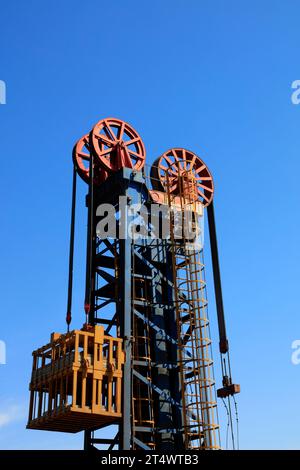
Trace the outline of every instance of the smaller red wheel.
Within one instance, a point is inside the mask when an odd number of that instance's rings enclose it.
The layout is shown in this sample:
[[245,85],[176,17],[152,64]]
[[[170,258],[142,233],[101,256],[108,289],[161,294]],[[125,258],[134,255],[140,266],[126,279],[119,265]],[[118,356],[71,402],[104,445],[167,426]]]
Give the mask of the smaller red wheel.
[[[90,157],[90,153],[89,134],[87,134],[77,141],[73,149],[73,161],[77,172],[82,179],[87,183],[89,183],[89,173]],[[107,177],[109,174],[98,165],[94,165],[94,180],[95,184],[100,185]]]
[[107,118],[101,120],[95,125],[90,134],[90,144],[97,159],[99,165],[108,172],[116,171],[124,167],[131,168],[137,170],[141,170],[144,166],[146,154],[144,145],[142,139],[132,126],[121,120],[114,118]]
[[151,177],[152,185],[155,190],[159,190],[168,191],[174,194],[183,194],[184,196],[193,200],[200,200],[204,207],[209,205],[213,199],[214,187],[212,176],[206,165],[197,155],[190,151],[180,148],[172,148],[166,152],[153,163],[151,170]]

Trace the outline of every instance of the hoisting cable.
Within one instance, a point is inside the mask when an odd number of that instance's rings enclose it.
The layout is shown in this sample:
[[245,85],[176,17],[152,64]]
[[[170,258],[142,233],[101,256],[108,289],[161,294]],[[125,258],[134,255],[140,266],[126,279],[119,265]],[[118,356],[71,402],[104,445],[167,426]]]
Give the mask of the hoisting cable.
[[228,450],[228,439],[230,423],[229,414],[228,408],[224,399],[223,397],[222,400],[222,401],[226,411],[227,417],[226,435],[226,450]]
[[239,450],[239,420],[237,404],[236,400],[234,395],[233,394],[233,399],[235,408],[236,420],[236,426],[237,442],[237,450]]
[[94,238],[93,229],[93,223],[94,217],[93,213],[94,199],[94,161],[93,154],[91,151],[89,166],[89,190],[87,198],[88,206],[87,236],[86,278],[85,300],[84,305],[87,323],[94,324],[94,318],[92,318],[92,314],[91,310],[92,296],[92,281],[93,259],[93,242]]
[[235,442],[233,426],[232,414],[230,401],[230,397],[228,397],[228,406],[230,422],[230,426],[231,432],[232,442],[233,450],[235,450]]
[[[237,451],[239,448],[239,421],[237,403],[235,398],[235,394],[232,394],[233,401],[235,409],[236,425],[236,431],[237,447]],[[231,367],[229,351],[228,350],[227,357],[228,361],[229,377],[230,383],[232,383]]]
[[[231,431],[233,449],[235,449],[235,444],[230,398],[232,396],[240,391],[240,385],[232,383],[232,378],[229,351],[229,344],[226,331],[225,317],[224,310],[222,290],[220,269],[217,240],[213,201],[207,208],[208,222],[211,251],[213,274],[215,293],[217,316],[220,342],[219,343],[219,348],[221,360],[221,367],[223,379],[222,381],[223,387],[217,391],[217,396],[221,398],[228,398],[228,408]],[[228,370],[227,374],[226,359],[227,357]]]
[[[226,360],[224,356],[223,361],[222,360],[222,355],[221,357],[222,369],[223,375],[224,373],[223,378],[227,381],[229,380],[231,383],[231,376],[229,375],[228,377],[228,372],[230,375],[229,353],[228,351],[226,354],[228,366],[228,371],[227,373]],[[228,408],[227,406],[228,415],[230,426],[232,440],[233,450],[235,450],[235,441],[234,437],[233,424],[231,408],[230,401],[230,395],[226,398],[228,398]]]
[[70,229],[70,236],[69,259],[69,264],[68,287],[67,312],[66,316],[67,330],[69,333],[69,329],[72,318],[72,301],[73,279],[73,271],[74,249],[75,227],[76,201],[76,181],[77,174],[76,169],[74,164],[73,169],[72,196],[71,220]]

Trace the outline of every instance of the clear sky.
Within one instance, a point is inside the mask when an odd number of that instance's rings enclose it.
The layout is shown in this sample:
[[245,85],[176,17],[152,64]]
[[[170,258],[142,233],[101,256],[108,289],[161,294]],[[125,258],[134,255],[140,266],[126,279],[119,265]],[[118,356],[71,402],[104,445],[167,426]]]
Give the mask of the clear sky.
[[[95,0],[49,1],[28,0],[23,2],[1,2],[0,25],[0,77],[7,85],[7,104],[0,106],[1,186],[0,278],[1,300],[0,340],[5,341],[7,349],[7,365],[0,365],[0,449],[74,449],[82,447],[82,436],[25,430],[32,350],[47,342],[52,331],[65,331],[68,249],[72,170],[71,153],[74,142],[103,117],[118,117],[131,123],[143,137],[149,164],[169,147],[186,147],[203,157],[213,174],[215,182],[215,205],[224,295],[234,380],[242,385],[239,398],[240,446],[244,449],[300,449],[299,407],[300,367],[291,363],[291,342],[300,338],[299,255],[299,191],[300,107],[291,103],[291,83],[299,78],[299,26],[300,4],[297,0],[209,1],[200,0],[104,1]],[[78,227],[73,326],[80,327],[83,321],[83,290],[85,211],[82,203],[78,215]],[[208,247],[206,247],[210,313],[217,357],[216,322]],[[85,188],[82,182],[78,196],[83,200]],[[220,375],[217,368],[217,381],[220,386]]]

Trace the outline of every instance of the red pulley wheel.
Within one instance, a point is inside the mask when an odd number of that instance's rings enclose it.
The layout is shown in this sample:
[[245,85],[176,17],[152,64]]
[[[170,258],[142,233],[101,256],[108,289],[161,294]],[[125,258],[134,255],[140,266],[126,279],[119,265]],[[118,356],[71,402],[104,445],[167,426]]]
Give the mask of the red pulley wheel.
[[[87,134],[77,141],[73,149],[73,161],[75,165],[77,172],[82,179],[87,183],[89,183],[89,175],[90,155],[90,151],[89,134]],[[107,178],[108,174],[103,168],[98,165],[94,165],[94,181],[97,185],[102,183]]]
[[[186,192],[188,197],[194,200],[200,200],[204,207],[209,205],[213,199],[214,187],[212,176],[206,165],[197,155],[190,151],[180,148],[172,148],[159,157],[153,164],[151,170],[151,180],[153,188],[157,190],[169,191],[175,195],[180,193],[180,182],[182,182]],[[194,189],[190,190],[192,184]],[[184,185],[185,179],[188,182]]]
[[121,120],[114,118],[107,118],[100,121],[95,125],[90,134],[90,145],[93,150],[98,163],[105,170],[109,172],[113,172],[125,167],[137,170],[141,170],[145,163],[146,151],[142,139],[132,126]]

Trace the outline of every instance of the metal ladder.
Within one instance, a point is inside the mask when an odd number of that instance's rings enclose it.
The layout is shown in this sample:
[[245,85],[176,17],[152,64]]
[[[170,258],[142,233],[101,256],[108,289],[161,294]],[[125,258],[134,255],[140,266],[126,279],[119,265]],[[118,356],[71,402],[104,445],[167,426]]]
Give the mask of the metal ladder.
[[[149,449],[155,448],[155,429],[153,405],[153,391],[151,387],[152,379],[151,345],[149,324],[133,314],[133,340],[132,355],[133,365],[136,371],[146,379],[147,383],[141,381],[133,377],[132,392],[132,428],[133,440],[132,445],[134,450],[140,448],[142,443]],[[150,313],[150,302],[147,276],[141,273],[137,273],[135,267],[135,254],[133,245],[132,250],[132,310],[134,310],[135,301],[143,301],[149,304],[145,309],[145,315],[147,319]]]
[[[175,197],[167,185],[168,202],[170,210],[170,236],[175,294],[176,317],[178,334],[179,366],[182,388],[182,397],[184,432],[184,444],[186,449],[220,449],[218,430],[219,426],[216,419],[216,402],[213,372],[213,362],[211,356],[211,343],[207,313],[207,305],[205,275],[202,247],[197,248],[184,236],[178,240],[175,235],[178,231],[178,223],[174,214]],[[192,224],[196,229],[198,224],[194,197],[191,188],[191,181],[188,180],[188,191],[181,191],[185,184],[179,184],[180,209],[182,217],[181,229],[184,227],[186,215],[191,216]],[[178,206],[178,193],[176,197]],[[189,213],[184,212],[189,209]]]

